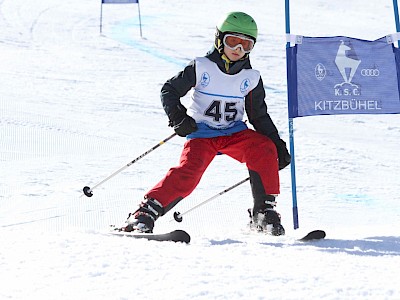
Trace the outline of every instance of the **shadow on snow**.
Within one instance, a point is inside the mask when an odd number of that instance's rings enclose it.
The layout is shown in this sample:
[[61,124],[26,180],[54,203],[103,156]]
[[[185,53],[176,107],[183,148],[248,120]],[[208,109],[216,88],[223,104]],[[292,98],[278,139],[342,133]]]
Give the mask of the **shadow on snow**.
[[[286,247],[290,246],[297,247],[312,247],[317,248],[321,251],[333,253],[346,253],[351,255],[368,256],[380,256],[389,255],[400,256],[400,237],[390,236],[375,236],[373,237],[367,237],[363,239],[350,240],[342,239],[344,240],[336,239],[327,239],[315,241],[302,242],[296,240],[292,242],[282,242],[277,239],[275,242],[271,240],[267,242],[260,242],[261,245],[276,247]],[[220,245],[243,244],[247,244],[247,242],[238,240],[231,239],[217,240],[213,239],[209,241],[213,246]]]

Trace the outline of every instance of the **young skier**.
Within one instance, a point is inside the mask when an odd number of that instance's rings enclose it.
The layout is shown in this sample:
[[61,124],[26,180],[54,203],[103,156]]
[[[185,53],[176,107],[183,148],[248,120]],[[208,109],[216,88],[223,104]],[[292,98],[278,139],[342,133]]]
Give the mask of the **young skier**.
[[[280,137],[276,128],[267,111],[267,106],[264,100],[265,94],[260,73],[251,67],[249,56],[256,42],[258,31],[256,23],[252,17],[242,12],[230,12],[217,24],[214,47],[205,56],[196,58],[178,74],[166,82],[161,90],[161,102],[172,127],[179,136],[187,138],[180,159],[180,165],[169,170],[163,179],[148,192],[137,210],[129,215],[124,231],[152,232],[156,219],[165,214],[195,189],[207,167],[218,153],[225,154],[246,165],[249,171],[251,188],[254,201],[252,214],[253,224],[258,230],[266,230],[268,224],[273,235],[281,235],[285,233],[279,214],[274,209],[276,205],[275,198],[280,192],[278,170],[285,168],[290,162],[291,158],[284,141]],[[191,90],[191,102],[186,108],[179,100]],[[244,111],[255,130],[248,129],[243,119]]]

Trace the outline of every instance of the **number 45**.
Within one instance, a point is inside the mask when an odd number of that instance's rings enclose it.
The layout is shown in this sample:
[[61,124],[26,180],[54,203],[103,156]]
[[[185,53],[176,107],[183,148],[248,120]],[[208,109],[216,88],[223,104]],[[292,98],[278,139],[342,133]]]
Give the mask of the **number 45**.
[[[205,114],[206,116],[211,117],[215,120],[213,121],[219,122],[223,116],[221,112],[221,101],[216,100],[215,99],[207,109],[206,108]],[[225,102],[225,106],[223,111],[224,115],[224,119],[229,122],[235,120],[237,113],[238,113],[236,107],[236,102]]]

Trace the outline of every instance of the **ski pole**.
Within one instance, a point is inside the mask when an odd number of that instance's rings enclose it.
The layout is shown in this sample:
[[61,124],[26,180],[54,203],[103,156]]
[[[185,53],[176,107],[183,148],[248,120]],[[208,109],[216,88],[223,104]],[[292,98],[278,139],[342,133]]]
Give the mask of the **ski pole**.
[[175,221],[180,222],[182,222],[182,217],[188,213],[211,201],[216,198],[226,193],[240,185],[250,179],[250,177],[246,178],[241,181],[224,190],[208,199],[202,202],[190,209],[183,213],[178,212],[174,212],[174,217]]
[[110,179],[130,166],[151,152],[171,139],[178,134],[174,133],[168,137],[161,141],[156,145],[142,154],[121,168],[116,171],[112,174],[91,188],[89,186],[85,186],[83,189],[83,193],[88,197],[92,197],[93,195],[92,191],[94,189]]

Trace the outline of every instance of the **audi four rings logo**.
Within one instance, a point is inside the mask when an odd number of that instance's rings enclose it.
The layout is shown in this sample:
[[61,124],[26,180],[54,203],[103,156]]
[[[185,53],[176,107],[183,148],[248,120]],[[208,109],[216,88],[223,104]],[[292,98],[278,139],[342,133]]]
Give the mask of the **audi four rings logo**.
[[379,69],[362,69],[361,71],[361,75],[365,77],[377,77],[381,74],[380,73]]

